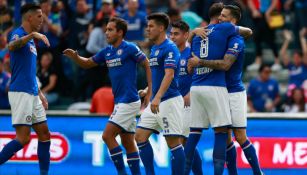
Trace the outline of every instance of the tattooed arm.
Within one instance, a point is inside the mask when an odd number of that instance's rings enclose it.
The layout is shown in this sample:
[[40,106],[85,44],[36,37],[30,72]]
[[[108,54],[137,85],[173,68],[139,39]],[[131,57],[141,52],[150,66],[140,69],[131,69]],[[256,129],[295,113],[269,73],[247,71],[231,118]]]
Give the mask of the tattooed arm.
[[202,66],[207,67],[213,69],[219,70],[228,71],[232,65],[235,61],[236,60],[236,56],[232,55],[233,54],[228,54],[224,55],[224,59],[222,60],[206,60],[200,59],[196,56],[193,54],[192,53],[193,57],[189,59],[188,67],[189,66],[194,67],[198,66]]
[[8,45],[9,52],[10,51],[14,51],[21,48],[26,45],[26,43],[30,41],[31,39],[35,38],[39,40],[41,40],[49,47],[50,45],[48,40],[46,36],[37,32],[33,32],[29,34],[20,38],[16,38],[16,40],[11,41]]

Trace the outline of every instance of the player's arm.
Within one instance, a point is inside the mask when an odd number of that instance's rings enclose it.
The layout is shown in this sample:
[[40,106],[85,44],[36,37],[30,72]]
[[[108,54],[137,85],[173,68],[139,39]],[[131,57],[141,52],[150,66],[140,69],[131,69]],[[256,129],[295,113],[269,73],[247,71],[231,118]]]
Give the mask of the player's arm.
[[285,30],[283,34],[284,34],[284,41],[280,50],[280,54],[279,52],[281,59],[282,57],[282,61],[285,66],[288,66],[290,62],[290,58],[287,52],[289,44],[291,40],[291,33],[289,31]]
[[206,38],[207,36],[207,29],[206,29],[203,27],[198,27],[200,28],[196,28],[189,33],[188,42],[191,43],[193,38],[195,35],[199,36],[203,38]]
[[157,113],[159,112],[159,106],[161,99],[169,87],[171,83],[174,78],[174,74],[175,70],[171,68],[166,68],[165,70],[165,74],[161,83],[160,87],[153,100],[152,99],[151,108],[152,112],[156,114]]
[[86,58],[79,55],[77,51],[71,49],[67,49],[63,51],[63,54],[71,59],[81,67],[85,69],[88,69],[94,67],[99,65],[93,61],[92,57],[90,58]]
[[304,57],[304,59],[307,59],[307,41],[305,37],[307,34],[307,28],[305,27],[306,28],[302,28],[299,34],[300,36],[300,41]]
[[20,38],[18,38],[18,35],[12,36],[17,38],[13,38],[13,40],[9,42],[8,46],[8,50],[10,51],[14,51],[21,48],[26,45],[26,43],[30,41],[30,40],[35,38],[36,39],[41,40],[49,47],[50,45],[48,40],[46,36],[37,32],[33,32]]
[[38,93],[39,97],[42,102],[42,104],[45,110],[49,109],[48,108],[48,102],[45,96],[41,90],[40,89],[39,87],[39,92]]
[[145,70],[146,76],[147,81],[146,94],[144,98],[144,106],[146,107],[149,103],[152,93],[152,76],[149,62],[147,58],[145,60],[141,62],[141,64]]
[[246,39],[247,38],[251,37],[253,33],[253,32],[250,28],[239,26],[239,34]]
[[192,52],[193,57],[189,59],[188,65],[191,67],[201,66],[206,67],[213,69],[219,70],[228,71],[237,58],[235,55],[229,54],[225,54],[223,60],[206,60],[200,59],[195,55]]

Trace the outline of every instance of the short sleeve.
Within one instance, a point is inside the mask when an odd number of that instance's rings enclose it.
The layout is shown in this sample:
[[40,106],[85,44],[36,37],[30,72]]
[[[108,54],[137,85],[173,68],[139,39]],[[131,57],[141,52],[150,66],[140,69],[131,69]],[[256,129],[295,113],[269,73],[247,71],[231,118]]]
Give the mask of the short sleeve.
[[235,36],[231,37],[228,43],[228,50],[227,48],[226,54],[229,54],[235,56],[237,58],[240,52],[243,51],[244,47],[244,43]]
[[105,63],[105,52],[106,48],[105,48],[101,50],[96,54],[92,57],[94,62],[98,64],[100,64],[100,65]]
[[176,50],[172,48],[173,49],[169,48],[171,49],[167,49],[165,54],[164,67],[165,69],[169,68],[176,69],[177,67],[177,59],[178,61],[180,56],[179,54],[177,50],[176,52]]
[[10,38],[9,41],[9,42],[17,40],[22,37],[21,36],[21,35],[17,33],[13,33]]
[[134,61],[139,62],[141,62],[146,59],[146,55],[142,52],[138,46],[134,45],[131,44],[129,48],[131,54]]

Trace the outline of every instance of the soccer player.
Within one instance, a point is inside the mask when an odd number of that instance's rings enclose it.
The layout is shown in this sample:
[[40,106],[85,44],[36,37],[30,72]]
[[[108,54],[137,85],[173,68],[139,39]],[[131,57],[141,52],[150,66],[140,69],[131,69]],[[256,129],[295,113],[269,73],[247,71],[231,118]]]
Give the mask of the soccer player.
[[146,72],[148,86],[149,91],[144,101],[145,105],[148,105],[150,99],[152,86],[151,81],[151,72],[148,61],[142,51],[134,44],[123,40],[127,31],[127,24],[123,19],[114,17],[108,22],[106,30],[107,41],[110,45],[103,49],[91,58],[85,58],[78,55],[77,51],[70,49],[65,49],[64,54],[70,58],[83,68],[90,68],[102,64],[106,64],[109,70],[109,76],[111,80],[112,90],[114,94],[115,102],[114,110],[107,124],[102,137],[108,147],[111,158],[115,165],[119,175],[126,175],[126,172],[123,159],[122,149],[115,139],[118,134],[120,136],[122,143],[126,150],[127,156],[127,161],[132,174],[135,175],[140,175],[139,158],[139,154],[135,142],[134,136],[136,124],[136,120],[135,118],[139,111],[141,106],[140,101],[136,87],[136,83],[137,63],[140,63],[144,68]]
[[[192,81],[192,75],[188,73],[187,67],[188,59],[189,59],[191,54],[190,52],[191,48],[187,46],[187,40],[189,36],[189,26],[186,22],[182,21],[179,21],[174,23],[173,22],[172,27],[170,33],[170,38],[177,46],[180,52],[180,70],[178,79],[179,91],[183,97],[184,101],[184,114],[182,115],[183,129],[183,136],[182,143],[185,147],[186,142],[188,138],[190,129],[191,117],[190,112],[191,114],[190,101],[190,89]],[[199,153],[197,149],[195,149],[194,159],[193,163],[192,168],[193,173],[197,175],[203,174],[202,169],[202,161]]]
[[43,21],[43,15],[40,6],[35,4],[26,4],[21,7],[22,23],[20,27],[13,31],[8,47],[10,54],[10,66],[12,73],[11,82],[9,90],[9,101],[11,106],[12,116],[12,123],[16,133],[16,138],[7,144],[0,153],[0,164],[2,164],[9,160],[15,153],[24,147],[24,145],[29,144],[30,138],[31,126],[38,136],[38,148],[37,153],[39,161],[40,173],[42,175],[47,175],[49,170],[50,158],[50,134],[46,120],[46,115],[45,111],[48,107],[48,103],[45,97],[38,87],[36,79],[36,73],[37,51],[34,43],[34,39],[41,40],[49,47],[49,42],[46,36],[37,32],[40,28]]
[[[259,165],[258,160],[255,149],[251,142],[247,139],[246,130],[247,121],[246,117],[247,109],[247,100],[245,88],[241,78],[243,70],[244,42],[244,38],[239,35],[235,35],[229,39],[228,43],[228,47],[227,51],[224,56],[224,60],[198,60],[201,65],[209,68],[227,71],[226,74],[226,83],[230,101],[230,109],[232,122],[232,126],[233,132],[237,141],[240,145],[247,159],[253,170],[254,175],[261,175],[262,173]],[[228,131],[228,139],[227,154],[226,158],[228,170],[230,175],[237,175],[236,156],[236,150],[233,140],[232,142],[231,128]],[[241,17],[241,11],[239,7],[232,5],[225,5],[223,9],[219,18],[220,22],[230,22],[235,25],[238,23]]]
[[166,33],[169,23],[169,17],[163,13],[153,13],[147,17],[148,23],[146,30],[148,39],[154,43],[150,56],[150,65],[152,73],[153,85],[151,103],[144,111],[141,116],[136,133],[136,139],[140,151],[140,155],[147,175],[151,175],[155,174],[153,160],[153,149],[148,139],[153,132],[158,133],[162,129],[168,146],[171,150],[172,156],[171,162],[172,166],[172,173],[178,175],[183,175],[185,157],[182,144],[181,143],[180,137],[182,137],[182,127],[181,114],[182,116],[184,106],[183,99],[178,89],[177,82],[179,70],[179,62],[180,54],[178,49],[174,43],[166,37]]
[[[185,151],[186,153],[186,161],[185,174],[188,175],[190,171],[195,148],[200,138],[203,129],[209,128],[209,124],[214,130],[215,134],[214,148],[213,152],[214,174],[217,175],[222,175],[226,158],[227,127],[231,125],[231,119],[229,105],[229,99],[225,79],[225,71],[214,70],[197,64],[189,60],[189,69],[195,67],[191,90],[191,110],[192,120],[189,137]],[[210,23],[208,27],[208,37],[204,39],[199,36],[194,37],[191,44],[192,52],[201,59],[214,60],[222,59],[227,48],[227,40],[232,36],[237,34],[237,29],[233,24],[229,23],[216,24],[224,4],[216,3],[211,6],[209,11]]]

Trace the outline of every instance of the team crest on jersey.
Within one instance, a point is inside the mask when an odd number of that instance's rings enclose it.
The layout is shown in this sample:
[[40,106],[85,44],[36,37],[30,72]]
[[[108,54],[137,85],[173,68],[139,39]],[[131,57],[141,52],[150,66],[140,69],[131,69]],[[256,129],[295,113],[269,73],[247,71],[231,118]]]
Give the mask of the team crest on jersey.
[[37,55],[36,47],[32,45],[30,45],[30,50],[33,54]]
[[110,56],[110,53],[107,53],[106,56]]
[[156,50],[155,52],[155,56],[158,56],[159,52],[159,50]]
[[32,116],[28,115],[27,117],[26,115],[26,120],[27,122],[31,122],[32,118]]
[[120,49],[117,51],[117,55],[121,55],[123,51],[124,50]]
[[181,66],[187,65],[186,64],[186,60],[182,59],[180,61]]

